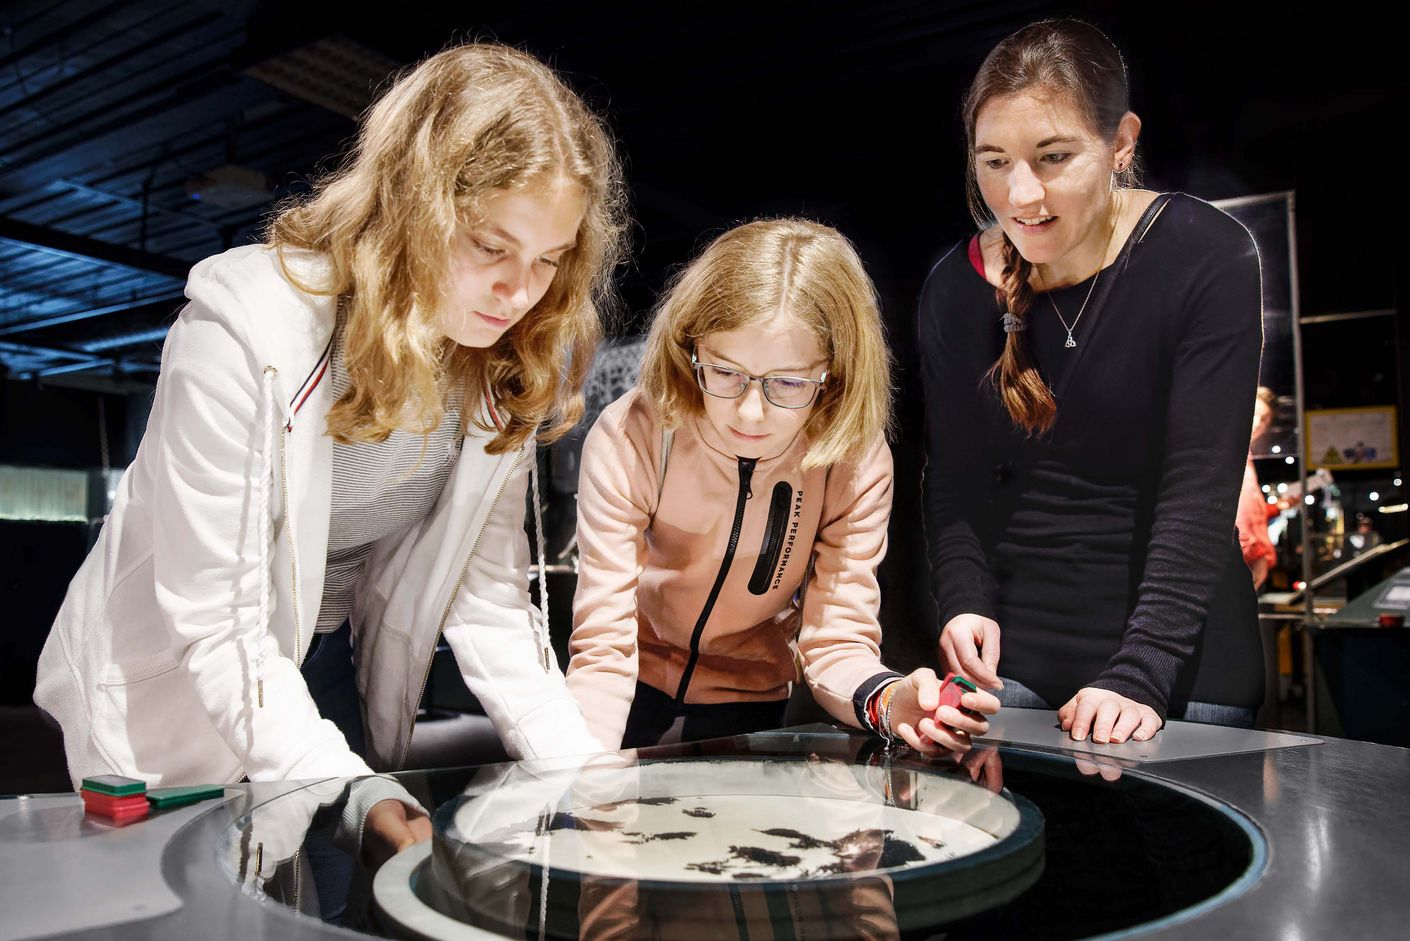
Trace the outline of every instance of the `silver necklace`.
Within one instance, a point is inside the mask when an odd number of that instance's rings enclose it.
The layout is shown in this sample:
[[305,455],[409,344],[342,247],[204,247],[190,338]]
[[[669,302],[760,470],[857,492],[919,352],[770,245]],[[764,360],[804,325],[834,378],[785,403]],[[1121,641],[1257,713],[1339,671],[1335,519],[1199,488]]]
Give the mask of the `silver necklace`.
[[1081,306],[1077,315],[1072,323],[1068,324],[1052,297],[1051,292],[1046,292],[1051,304],[1066,331],[1067,336],[1064,344],[1064,348],[1073,348],[1077,346],[1073,332],[1080,320],[1091,297],[1100,273],[1100,268],[1093,278],[1088,293]]
[[1087,304],[1091,298],[1100,275],[1106,255],[1109,250],[1116,226],[1114,221],[1109,233],[1108,240],[1105,247],[1096,272],[1092,277],[1092,281],[1087,294],[1076,316],[1070,326],[1066,321],[1052,296],[1051,291],[1045,291],[1053,308],[1066,332],[1065,348],[1075,348],[1077,344],[1074,337],[1074,331],[1085,311]]

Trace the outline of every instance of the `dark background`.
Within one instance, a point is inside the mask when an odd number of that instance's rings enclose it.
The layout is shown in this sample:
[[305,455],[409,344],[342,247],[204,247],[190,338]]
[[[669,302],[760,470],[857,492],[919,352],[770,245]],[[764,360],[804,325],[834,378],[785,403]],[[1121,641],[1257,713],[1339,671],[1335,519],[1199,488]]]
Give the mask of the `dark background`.
[[[1400,403],[1404,438],[1406,330],[1400,325],[1407,166],[1400,143],[1407,93],[1396,7],[1363,4],[1298,18],[1286,3],[985,3],[457,4],[231,3],[73,0],[0,5],[0,356],[9,380],[0,383],[0,464],[93,469],[126,464],[140,435],[161,340],[191,262],[255,238],[274,200],[304,191],[319,169],[334,165],[354,130],[354,117],[389,72],[457,40],[493,37],[550,61],[608,119],[626,158],[636,227],[613,333],[639,330],[668,273],[724,227],[759,216],[799,214],[835,225],[854,240],[878,286],[898,365],[897,499],[885,576],[888,657],[903,669],[929,657],[933,635],[918,522],[917,384],[912,341],[915,298],[930,264],[972,228],[964,203],[959,96],[988,49],[1011,30],[1045,16],[1076,14],[1102,27],[1127,55],[1147,186],[1211,199],[1295,190],[1302,316],[1383,310],[1385,316],[1309,326],[1304,359],[1308,408]],[[36,652],[89,535],[81,525],[0,522],[0,700],[27,702]],[[216,205],[203,178],[232,163],[261,178],[245,206]],[[1387,499],[1401,499],[1388,471],[1338,475],[1350,493],[1377,488]],[[1375,520],[1391,536],[1405,529],[1402,515]]]

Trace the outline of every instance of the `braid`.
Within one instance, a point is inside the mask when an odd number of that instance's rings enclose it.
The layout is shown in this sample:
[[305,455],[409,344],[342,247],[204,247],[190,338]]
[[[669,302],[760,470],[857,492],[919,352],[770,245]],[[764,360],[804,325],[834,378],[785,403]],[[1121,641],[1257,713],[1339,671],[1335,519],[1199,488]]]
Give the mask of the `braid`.
[[[1045,432],[1051,428],[1056,416],[1056,402],[1031,358],[1025,331],[1007,332],[1004,351],[986,375],[996,385],[1004,405],[1015,424],[1024,428],[1031,434]],[[1034,294],[1029,278],[1032,267],[1005,233],[1002,248],[1002,288],[996,290],[998,299],[1010,313],[1025,321],[1033,302]]]

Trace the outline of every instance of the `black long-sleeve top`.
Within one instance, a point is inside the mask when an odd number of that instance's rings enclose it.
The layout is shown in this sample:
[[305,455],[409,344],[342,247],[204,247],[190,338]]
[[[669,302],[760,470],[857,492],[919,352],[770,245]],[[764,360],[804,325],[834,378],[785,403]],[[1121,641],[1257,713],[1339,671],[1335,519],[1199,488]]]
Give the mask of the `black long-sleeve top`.
[[[1029,436],[1014,427],[986,373],[1003,350],[1002,308],[961,242],[935,265],[923,289],[918,328],[925,393],[925,519],[932,580],[941,626],[958,613],[973,613],[996,619],[1001,629],[1000,670],[1059,706],[1083,687],[1101,687],[1150,705],[1163,717],[1189,700],[1252,707],[1262,698],[1262,657],[1253,587],[1240,553],[1234,519],[1249,440],[1262,337],[1260,273],[1254,240],[1237,221],[1201,200],[1176,193],[1148,209],[1115,262],[1102,271],[1070,348],[1048,295],[1037,294],[1027,319],[1030,349],[1057,401],[1057,419],[1049,433]],[[1071,324],[1091,286],[1090,280],[1050,293]]]

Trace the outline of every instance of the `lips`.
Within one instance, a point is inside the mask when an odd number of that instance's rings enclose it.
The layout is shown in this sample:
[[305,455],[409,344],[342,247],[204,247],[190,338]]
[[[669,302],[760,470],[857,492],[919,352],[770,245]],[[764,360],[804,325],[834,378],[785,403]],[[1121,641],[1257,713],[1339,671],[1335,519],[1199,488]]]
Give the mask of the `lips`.
[[1048,215],[1047,216],[1013,217],[1014,221],[1022,232],[1029,233],[1035,233],[1048,230],[1059,217]]
[[475,314],[489,324],[499,329],[504,329],[511,325],[512,321],[510,318],[500,318],[489,315],[479,311],[475,311]]
[[752,442],[761,441],[769,437],[767,434],[751,435],[742,432],[730,426],[730,431],[741,440]]

